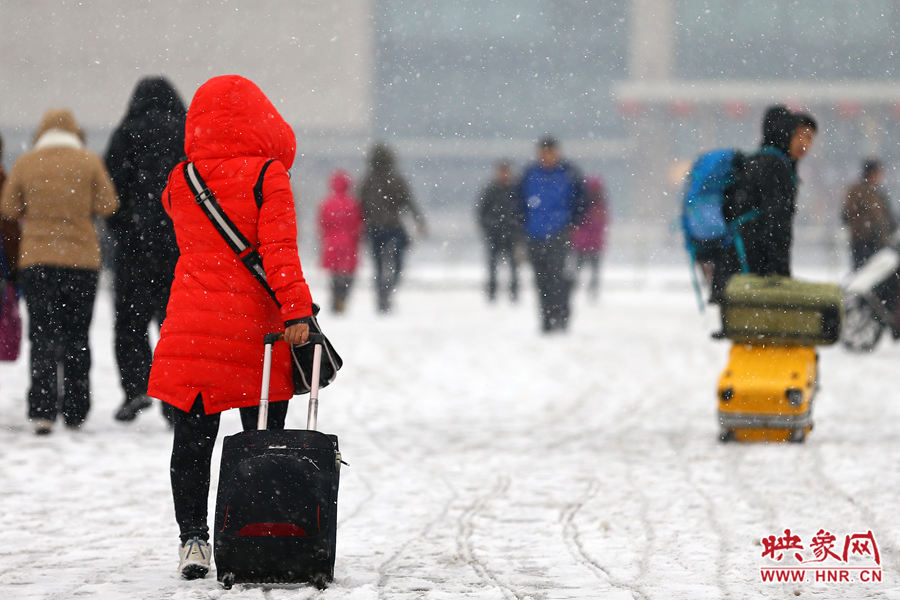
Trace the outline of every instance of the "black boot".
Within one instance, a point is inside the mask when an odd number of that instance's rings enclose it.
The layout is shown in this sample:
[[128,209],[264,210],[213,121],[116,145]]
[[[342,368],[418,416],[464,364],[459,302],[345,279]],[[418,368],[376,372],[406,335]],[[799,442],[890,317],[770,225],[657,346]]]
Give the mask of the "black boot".
[[114,418],[119,421],[125,422],[129,422],[134,420],[140,412],[148,407],[152,404],[152,400],[147,395],[139,395],[125,401],[115,414]]

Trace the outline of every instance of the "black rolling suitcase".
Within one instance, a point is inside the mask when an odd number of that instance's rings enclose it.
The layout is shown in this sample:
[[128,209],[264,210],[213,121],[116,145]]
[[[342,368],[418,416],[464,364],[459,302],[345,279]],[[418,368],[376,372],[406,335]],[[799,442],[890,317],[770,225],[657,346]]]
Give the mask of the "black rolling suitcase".
[[310,342],[315,344],[307,430],[266,430],[272,345],[279,334],[268,334],[265,340],[264,367],[258,430],[225,437],[222,455],[215,516],[214,555],[218,579],[227,590],[235,583],[312,583],[323,589],[333,578],[336,542],[337,497],[341,462],[337,437],[315,431],[318,405],[319,371],[321,360],[322,336],[310,335]]

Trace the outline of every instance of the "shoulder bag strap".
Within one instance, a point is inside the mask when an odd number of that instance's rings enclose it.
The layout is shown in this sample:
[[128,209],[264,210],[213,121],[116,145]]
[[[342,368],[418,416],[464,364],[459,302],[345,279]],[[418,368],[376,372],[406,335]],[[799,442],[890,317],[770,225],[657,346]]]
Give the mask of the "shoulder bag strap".
[[254,196],[258,209],[262,208],[264,195],[263,194],[263,185],[266,172],[275,159],[269,159],[263,166],[261,170],[257,181],[254,187]]
[[195,201],[201,208],[215,228],[244,265],[266,290],[279,307],[281,306],[272,288],[268,285],[261,257],[258,252],[224,212],[192,163],[186,162],[183,168],[185,178],[195,197]]

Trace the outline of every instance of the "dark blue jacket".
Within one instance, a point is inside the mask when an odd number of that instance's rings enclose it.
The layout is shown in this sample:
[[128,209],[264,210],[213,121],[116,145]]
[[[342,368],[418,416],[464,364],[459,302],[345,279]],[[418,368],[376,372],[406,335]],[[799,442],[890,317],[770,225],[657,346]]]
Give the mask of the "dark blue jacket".
[[570,226],[579,224],[583,221],[586,210],[583,188],[583,178],[578,169],[566,162],[560,162],[557,166],[549,170],[543,168],[538,162],[528,167],[523,174],[519,186],[523,207],[524,229],[528,238],[534,240],[545,240],[557,235]]

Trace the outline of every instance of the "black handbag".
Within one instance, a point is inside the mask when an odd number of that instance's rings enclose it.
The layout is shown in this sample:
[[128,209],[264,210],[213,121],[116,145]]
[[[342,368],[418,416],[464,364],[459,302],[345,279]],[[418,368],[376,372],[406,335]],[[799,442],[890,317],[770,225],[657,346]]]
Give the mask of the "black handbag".
[[[224,212],[192,163],[186,162],[183,168],[185,178],[195,197],[196,201],[215,228],[244,265],[270,295],[276,305],[281,306],[272,288],[268,285],[261,257],[257,251]],[[310,334],[320,334],[323,348],[318,387],[325,387],[333,382],[344,363],[327,337],[323,334],[316,317],[320,309],[318,304],[312,303],[313,315],[304,320],[308,322]],[[295,395],[310,393],[310,382],[313,370],[313,344],[307,343],[302,345],[291,345],[293,379]],[[270,161],[264,165],[258,181],[254,188],[257,204],[262,205],[262,187],[261,182]]]
[[[320,309],[318,305],[313,303],[313,316],[308,320],[310,334],[321,334],[322,348],[322,354],[319,379],[319,387],[326,387],[336,378],[338,370],[342,367],[343,362],[328,338],[322,333],[316,317]],[[308,342],[302,345],[291,345],[293,371],[294,395],[309,393],[312,372],[314,345]]]

